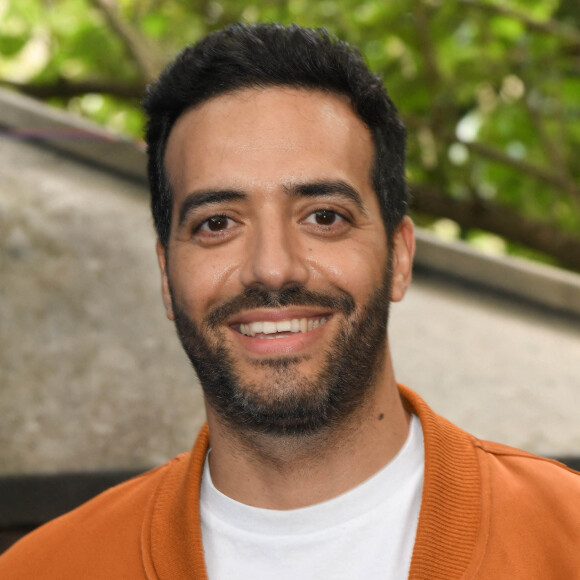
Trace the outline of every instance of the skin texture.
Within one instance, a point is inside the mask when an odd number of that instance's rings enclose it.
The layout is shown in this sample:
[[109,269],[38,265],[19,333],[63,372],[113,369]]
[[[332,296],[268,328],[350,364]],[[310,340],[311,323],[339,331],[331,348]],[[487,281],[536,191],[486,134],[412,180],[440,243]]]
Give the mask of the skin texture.
[[[171,235],[166,249],[158,245],[164,303],[171,321],[184,314],[197,327],[209,348],[223,348],[235,373],[253,398],[266,402],[300,394],[324,368],[341,330],[352,325],[385,282],[389,248],[377,198],[370,179],[374,151],[370,133],[342,96],[315,91],[287,88],[249,89],[216,97],[185,113],[175,124],[169,139],[165,161],[174,196]],[[256,506],[283,509],[308,505],[333,497],[362,482],[392,459],[406,439],[409,422],[398,395],[386,340],[370,374],[368,393],[354,410],[327,428],[297,437],[240,428],[226,421],[207,397],[206,406],[211,435],[210,469],[215,486],[234,499]],[[300,287],[319,296],[350,297],[351,309],[319,303],[271,307],[229,308],[247,290],[262,290],[273,294]],[[391,301],[402,300],[410,280],[414,243],[412,223],[405,217],[395,233],[391,245]],[[243,336],[238,325],[260,320],[316,319],[323,316],[328,320],[315,330],[274,339]]]

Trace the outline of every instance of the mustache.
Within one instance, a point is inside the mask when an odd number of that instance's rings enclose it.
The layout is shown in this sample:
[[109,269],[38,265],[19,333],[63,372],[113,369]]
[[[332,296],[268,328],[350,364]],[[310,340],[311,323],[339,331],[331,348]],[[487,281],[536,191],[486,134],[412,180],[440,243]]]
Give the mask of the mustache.
[[210,327],[218,326],[230,317],[248,309],[267,308],[277,308],[291,306],[317,306],[349,315],[355,310],[355,301],[349,293],[343,290],[337,290],[337,294],[328,294],[311,291],[300,285],[296,285],[273,291],[258,287],[246,288],[241,294],[222,304],[217,306],[207,315],[205,322]]

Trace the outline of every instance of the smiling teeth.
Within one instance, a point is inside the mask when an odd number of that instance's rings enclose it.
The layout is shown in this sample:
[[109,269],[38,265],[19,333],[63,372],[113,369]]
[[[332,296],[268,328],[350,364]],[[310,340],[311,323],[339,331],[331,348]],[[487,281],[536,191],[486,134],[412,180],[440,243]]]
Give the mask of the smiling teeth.
[[327,319],[323,317],[319,319],[309,319],[305,318],[276,321],[258,321],[245,324],[241,324],[239,329],[242,334],[253,337],[257,334],[272,334],[289,332],[294,333],[311,331],[325,323]]

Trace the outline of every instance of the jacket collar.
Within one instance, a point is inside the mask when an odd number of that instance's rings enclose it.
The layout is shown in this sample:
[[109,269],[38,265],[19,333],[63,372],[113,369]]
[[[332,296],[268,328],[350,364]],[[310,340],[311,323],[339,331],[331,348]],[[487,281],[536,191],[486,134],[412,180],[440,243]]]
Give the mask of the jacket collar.
[[480,527],[482,504],[481,477],[473,437],[431,410],[418,394],[399,384],[400,391],[406,408],[411,412],[417,414],[421,422],[425,441],[425,473],[421,509],[409,576],[410,579],[448,580],[463,578],[474,554]]

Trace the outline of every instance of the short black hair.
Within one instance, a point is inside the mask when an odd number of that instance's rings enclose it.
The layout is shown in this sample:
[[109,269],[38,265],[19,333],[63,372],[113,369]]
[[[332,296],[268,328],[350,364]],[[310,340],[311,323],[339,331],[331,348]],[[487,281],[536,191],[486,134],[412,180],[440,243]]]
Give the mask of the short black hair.
[[167,249],[171,227],[172,191],[165,171],[164,158],[169,135],[177,119],[187,110],[213,97],[243,89],[283,86],[333,92],[347,97],[354,111],[370,130],[375,148],[371,179],[380,203],[382,216],[389,239],[407,211],[407,193],[405,179],[405,128],[379,77],[370,72],[357,49],[331,35],[325,30],[262,23],[247,25],[238,23],[212,33],[193,45],[186,47],[148,88],[143,104],[148,119],[146,133],[148,152],[148,172],[151,194],[151,205],[155,227],[161,244]]

